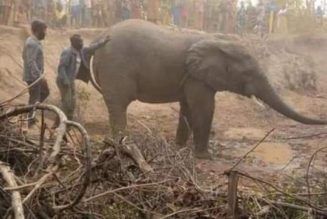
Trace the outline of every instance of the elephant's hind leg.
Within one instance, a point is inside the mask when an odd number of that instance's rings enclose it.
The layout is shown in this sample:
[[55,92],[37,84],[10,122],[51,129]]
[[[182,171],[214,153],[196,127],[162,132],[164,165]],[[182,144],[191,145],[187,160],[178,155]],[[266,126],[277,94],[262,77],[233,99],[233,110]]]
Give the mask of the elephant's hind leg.
[[129,104],[135,99],[136,87],[135,82],[126,80],[121,80],[120,83],[112,84],[105,89],[104,93],[104,97],[107,108],[108,109],[111,132],[112,137],[116,140],[120,140],[124,136],[126,135],[127,117],[127,109]]
[[180,110],[179,121],[176,136],[176,144],[180,147],[184,147],[191,133],[192,129],[192,124],[191,113],[189,107],[185,101],[184,100],[180,102]]
[[190,81],[186,84],[185,91],[186,95],[188,104],[190,107],[192,120],[193,132],[193,136],[195,148],[195,156],[199,158],[209,159],[210,155],[208,151],[208,147],[209,137],[213,116],[215,104],[214,100],[215,92],[204,84],[200,82],[196,81]]
[[127,105],[122,105],[114,103],[107,103],[107,105],[109,113],[109,117],[111,132],[112,137],[116,140],[120,140],[124,135],[126,135],[127,117],[126,113],[127,109]]

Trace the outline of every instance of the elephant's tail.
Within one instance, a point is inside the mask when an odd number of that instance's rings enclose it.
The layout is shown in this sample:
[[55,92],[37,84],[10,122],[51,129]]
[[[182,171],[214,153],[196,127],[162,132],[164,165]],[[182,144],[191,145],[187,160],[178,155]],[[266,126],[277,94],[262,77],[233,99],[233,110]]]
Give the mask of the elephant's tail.
[[96,90],[102,94],[102,90],[98,83],[97,82],[95,78],[94,66],[93,65],[94,56],[91,56],[90,65],[90,79],[92,84]]

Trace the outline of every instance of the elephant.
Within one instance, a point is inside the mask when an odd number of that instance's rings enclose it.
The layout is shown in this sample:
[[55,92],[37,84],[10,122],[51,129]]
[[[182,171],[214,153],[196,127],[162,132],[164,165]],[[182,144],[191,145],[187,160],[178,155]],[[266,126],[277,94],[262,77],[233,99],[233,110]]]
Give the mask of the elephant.
[[96,52],[93,59],[92,72],[95,82],[101,91],[108,110],[112,137],[125,135],[127,122],[126,114],[129,104],[136,100],[147,103],[164,103],[179,102],[180,106],[179,121],[176,136],[176,145],[185,146],[192,131],[193,132],[194,152],[195,157],[202,159],[210,158],[208,147],[209,136],[215,108],[215,93],[221,91],[229,91],[249,98],[253,96],[260,100],[278,112],[289,118],[304,124],[326,125],[327,121],[307,117],[300,114],[284,103],[274,89],[255,58],[239,42],[219,39],[211,34],[187,33],[171,30],[143,20],[127,20],[112,26],[105,34],[111,35],[111,40],[107,45]]

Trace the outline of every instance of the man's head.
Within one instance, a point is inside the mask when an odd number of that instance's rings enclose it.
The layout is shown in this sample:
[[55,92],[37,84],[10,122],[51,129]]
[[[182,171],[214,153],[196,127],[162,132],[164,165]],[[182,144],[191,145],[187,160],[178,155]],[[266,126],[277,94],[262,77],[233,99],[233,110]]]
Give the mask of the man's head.
[[75,34],[70,37],[71,46],[76,49],[79,50],[81,50],[83,47],[83,41],[82,37],[78,34]]
[[38,20],[34,20],[31,24],[31,29],[33,34],[37,39],[42,40],[44,39],[46,35],[47,26],[44,21]]

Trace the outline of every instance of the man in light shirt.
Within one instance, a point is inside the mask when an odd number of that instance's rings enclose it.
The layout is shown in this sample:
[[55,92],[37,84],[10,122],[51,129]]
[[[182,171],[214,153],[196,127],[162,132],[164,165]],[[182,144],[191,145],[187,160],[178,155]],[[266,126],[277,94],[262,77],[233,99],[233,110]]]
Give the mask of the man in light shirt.
[[[86,75],[90,75],[90,68],[89,64],[91,56],[95,53],[96,50],[104,46],[110,40],[109,36],[106,37],[98,42],[92,44],[88,47],[83,47],[83,41],[82,37],[78,34],[74,34],[70,39],[71,47],[64,49],[61,54],[60,61],[58,68],[58,74],[56,82],[58,87],[60,91],[62,104],[62,109],[66,115],[69,120],[72,120],[75,108],[76,99],[75,92],[75,79],[80,79],[86,81],[84,77],[87,71]],[[55,128],[58,124],[58,120],[55,125],[54,124]]]

